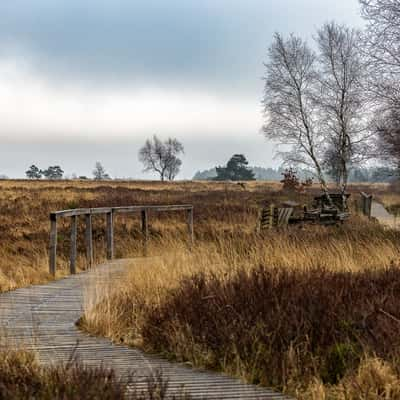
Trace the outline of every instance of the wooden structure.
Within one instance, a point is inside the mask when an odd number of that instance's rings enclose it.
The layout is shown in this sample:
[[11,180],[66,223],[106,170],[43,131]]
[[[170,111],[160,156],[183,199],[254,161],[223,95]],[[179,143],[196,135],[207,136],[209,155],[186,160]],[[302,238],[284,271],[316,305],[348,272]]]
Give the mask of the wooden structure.
[[143,246],[145,256],[147,252],[147,242],[149,238],[149,231],[148,227],[149,219],[149,212],[156,212],[182,211],[187,213],[187,225],[191,244],[194,242],[193,205],[160,205],[158,206],[138,206],[112,207],[77,209],[66,210],[54,212],[50,214],[50,238],[49,261],[49,271],[54,276],[56,271],[57,253],[57,222],[59,218],[70,218],[71,223],[70,244],[70,273],[75,275],[76,271],[77,247],[77,235],[78,217],[85,216],[85,241],[87,265],[89,269],[93,266],[93,249],[92,226],[92,217],[99,215],[105,216],[106,222],[107,259],[112,260],[114,257],[114,216],[119,213],[141,213],[141,225],[143,237]]
[[284,227],[290,224],[305,223],[315,223],[323,225],[333,225],[345,221],[349,216],[348,208],[347,204],[350,194],[340,194],[334,193],[330,195],[333,207],[325,194],[315,197],[313,203],[312,208],[302,207],[299,203],[292,201],[286,201],[282,202],[282,207],[277,207],[273,204],[267,205],[262,208],[260,212],[258,230],[259,232],[266,229],[271,229],[274,227]]
[[363,192],[360,192],[361,196],[361,210],[363,214],[369,218],[371,218],[372,203],[373,197],[372,195],[369,195]]

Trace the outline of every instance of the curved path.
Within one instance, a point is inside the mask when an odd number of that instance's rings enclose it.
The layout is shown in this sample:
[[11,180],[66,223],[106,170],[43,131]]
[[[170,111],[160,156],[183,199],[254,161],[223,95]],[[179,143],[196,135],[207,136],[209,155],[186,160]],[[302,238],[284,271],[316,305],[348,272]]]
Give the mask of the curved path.
[[95,284],[97,288],[103,284],[108,286],[112,280],[116,283],[127,272],[127,266],[133,264],[132,260],[121,260],[100,266],[90,271],[45,284],[15,290],[0,295],[0,322],[1,336],[5,335],[6,345],[13,344],[36,351],[40,362],[44,364],[51,364],[59,362],[67,362],[74,353],[78,359],[88,365],[112,367],[119,376],[128,377],[133,371],[138,381],[136,388],[146,388],[145,378],[157,370],[161,370],[164,377],[169,380],[170,394],[183,389],[195,399],[288,399],[288,397],[276,393],[271,390],[244,384],[238,380],[222,374],[191,368],[183,364],[173,363],[161,358],[146,354],[136,349],[114,344],[108,339],[90,336],[78,330],[75,323],[83,313],[85,291]]

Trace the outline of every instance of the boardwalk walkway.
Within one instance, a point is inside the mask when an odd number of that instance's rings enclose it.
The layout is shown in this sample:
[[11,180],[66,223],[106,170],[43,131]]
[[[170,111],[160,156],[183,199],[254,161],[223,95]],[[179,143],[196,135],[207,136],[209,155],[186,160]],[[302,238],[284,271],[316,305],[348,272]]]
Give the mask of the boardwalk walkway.
[[90,285],[108,283],[112,280],[116,282],[126,271],[128,265],[132,265],[132,260],[129,262],[121,260],[108,263],[88,272],[72,276],[46,284],[20,289],[0,295],[0,327],[8,343],[21,344],[26,348],[35,350],[41,363],[48,364],[68,361],[74,348],[76,348],[76,356],[87,365],[104,366],[113,368],[119,376],[128,376],[133,370],[139,381],[139,387],[145,387],[145,377],[157,370],[162,370],[164,377],[168,379],[171,393],[182,388],[195,399],[286,399],[288,398],[270,390],[244,384],[238,380],[218,373],[203,371],[191,368],[183,364],[173,363],[158,357],[145,354],[139,350],[111,343],[108,339],[92,337],[78,330],[75,323],[83,313],[85,291]]

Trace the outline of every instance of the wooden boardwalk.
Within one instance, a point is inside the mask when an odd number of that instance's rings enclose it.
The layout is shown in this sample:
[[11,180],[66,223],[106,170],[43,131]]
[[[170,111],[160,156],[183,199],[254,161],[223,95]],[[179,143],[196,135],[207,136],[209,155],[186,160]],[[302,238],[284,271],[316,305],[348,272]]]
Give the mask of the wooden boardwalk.
[[0,319],[1,335],[5,337],[6,345],[12,344],[36,351],[40,362],[44,364],[51,364],[68,361],[74,349],[78,359],[88,365],[112,367],[120,377],[128,377],[133,371],[138,381],[137,388],[146,388],[145,377],[159,369],[168,380],[171,394],[183,389],[195,399],[272,399],[280,400],[289,398],[271,390],[250,385],[244,384],[238,380],[222,374],[192,368],[183,364],[173,363],[159,357],[146,354],[136,349],[114,344],[107,339],[90,336],[78,330],[75,323],[83,313],[85,292],[92,285],[109,284],[112,280],[116,284],[126,271],[128,265],[134,266],[134,261],[120,260],[100,266],[90,271],[45,284],[15,290],[0,295]]

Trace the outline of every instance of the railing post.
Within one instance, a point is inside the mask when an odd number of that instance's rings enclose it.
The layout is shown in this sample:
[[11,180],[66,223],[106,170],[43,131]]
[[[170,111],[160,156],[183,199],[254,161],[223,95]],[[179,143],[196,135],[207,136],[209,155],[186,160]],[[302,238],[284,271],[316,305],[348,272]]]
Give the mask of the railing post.
[[57,215],[52,213],[51,215],[50,213],[50,238],[49,259],[49,273],[53,276],[55,276],[56,270],[57,245]]
[[70,247],[70,273],[75,275],[76,271],[76,266],[77,246],[77,217],[76,215],[71,217],[71,235],[70,242],[71,240]]
[[93,249],[92,228],[92,215],[90,214],[86,214],[85,217],[86,228],[85,233],[86,250],[87,266],[88,269],[91,269],[93,265]]
[[148,225],[148,210],[144,208],[141,212],[141,225],[143,241],[143,255],[147,257],[148,251],[148,238],[149,234]]
[[363,192],[361,192],[362,204],[362,211],[364,215],[370,218],[371,218],[372,204],[373,195],[369,195]]
[[192,208],[188,210],[188,216],[187,214],[188,221],[187,219],[188,227],[190,242],[191,247],[194,243],[194,213],[193,206]]
[[114,243],[113,216],[113,212],[108,212],[106,215],[106,226],[107,246],[107,259],[112,260],[114,257]]

